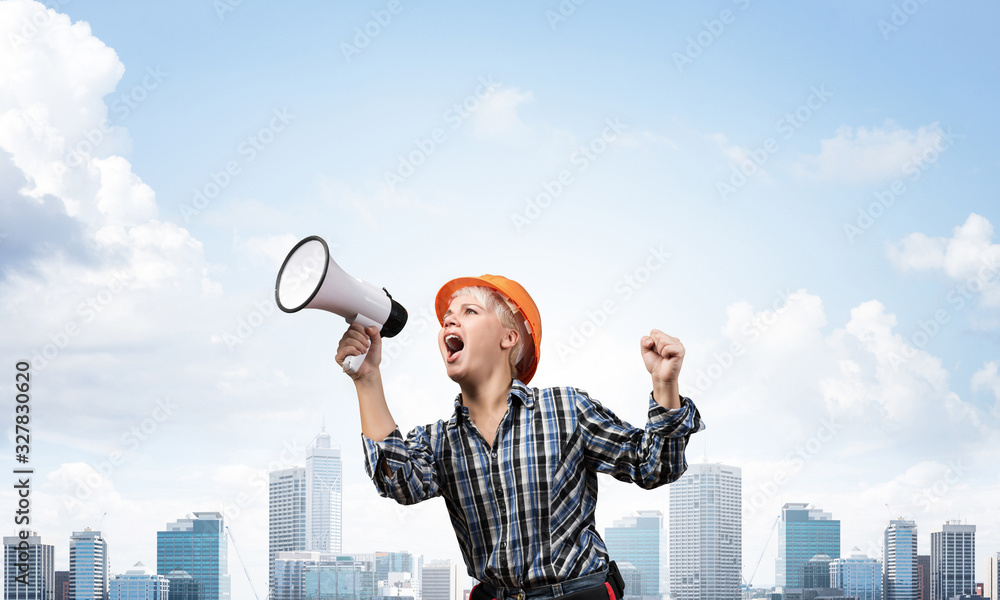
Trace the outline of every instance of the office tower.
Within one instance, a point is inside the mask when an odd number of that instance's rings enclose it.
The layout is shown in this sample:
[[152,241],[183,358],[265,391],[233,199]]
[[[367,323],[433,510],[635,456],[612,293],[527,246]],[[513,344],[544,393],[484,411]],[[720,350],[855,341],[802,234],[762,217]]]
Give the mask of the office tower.
[[434,561],[423,565],[421,579],[421,600],[461,600],[458,584],[458,573],[456,565],[449,561]]
[[69,596],[69,571],[55,571],[55,600],[68,600]]
[[669,486],[669,575],[671,596],[679,600],[692,600],[732,599],[738,596],[742,558],[742,523],[741,500],[742,477],[740,468],[718,464],[691,464],[685,474]]
[[340,448],[332,446],[330,435],[326,433],[324,428],[307,450],[306,463],[306,520],[307,550],[337,553],[342,552],[342,470]]
[[168,590],[169,600],[200,600],[198,583],[194,580],[192,576],[185,571],[181,570],[174,570],[164,575],[168,582]]
[[24,536],[11,536],[3,538],[4,548],[4,600],[55,600],[54,545],[44,544],[37,533],[24,530]]
[[974,563],[975,557],[975,525],[964,525],[959,521],[949,521],[942,526],[942,531],[931,533],[931,583],[931,600],[947,600],[956,595],[975,595]]
[[69,600],[108,600],[108,547],[100,532],[87,528],[81,532],[74,532],[71,537],[69,551],[70,563]]
[[842,590],[845,596],[858,598],[858,600],[882,600],[882,564],[878,559],[869,557],[855,547],[851,552],[850,556],[832,560],[829,564],[829,586],[823,586]]
[[297,552],[283,551],[276,553],[274,559],[275,583],[271,589],[270,596],[271,600],[305,600],[305,574],[307,566],[318,565],[321,553],[305,551]]
[[803,588],[816,589],[828,589],[832,587],[830,584],[830,565],[833,559],[829,556],[825,554],[818,554],[810,559],[803,567]]
[[390,572],[387,579],[378,582],[377,598],[391,598],[395,600],[415,600],[418,596],[411,573],[407,572]]
[[626,589],[626,596],[642,596],[659,597],[660,549],[663,515],[660,511],[639,511],[636,516],[631,516],[615,521],[612,527],[606,528],[604,538],[610,558],[618,562],[629,562],[642,573],[643,588],[639,589]]
[[992,600],[1000,600],[1000,551],[992,556],[988,557],[986,571],[987,575],[984,584],[984,597],[988,597]]
[[[123,574],[114,576],[110,581],[110,600],[168,600],[168,581],[166,577],[155,573],[140,561]],[[173,600],[173,594],[169,598]]]
[[216,512],[195,512],[192,518],[184,518],[166,525],[166,530],[157,532],[157,573],[165,575],[175,570],[184,570],[197,582],[201,600],[230,600],[230,578],[228,574],[227,537],[224,527],[223,514]]
[[271,472],[269,474],[269,589],[275,590],[274,560],[277,552],[297,552],[306,550],[306,468],[295,467]]
[[622,562],[616,561],[620,573],[624,582],[625,590],[625,598],[631,598],[638,597],[637,591],[641,591],[644,587],[644,580],[643,573],[636,567],[628,562]]
[[930,600],[931,593],[930,590],[930,555],[917,555],[917,600]]
[[776,574],[775,585],[784,588],[802,588],[804,581],[804,569],[807,562],[816,555],[824,554],[834,559],[840,557],[840,521],[832,519],[832,515],[803,503],[786,503],[782,509],[782,515],[779,523],[778,556],[776,560]]
[[366,600],[375,596],[377,592],[374,569],[369,561],[357,560],[352,556],[318,553],[312,553],[318,555],[318,561],[308,561],[303,565],[304,593],[304,600]]
[[901,519],[891,521],[884,532],[883,589],[884,600],[916,600],[918,588],[917,571],[917,528],[915,522]]
[[390,573],[402,573],[413,574],[413,558],[411,554],[407,552],[376,552],[374,556],[374,565],[377,581],[388,581]]

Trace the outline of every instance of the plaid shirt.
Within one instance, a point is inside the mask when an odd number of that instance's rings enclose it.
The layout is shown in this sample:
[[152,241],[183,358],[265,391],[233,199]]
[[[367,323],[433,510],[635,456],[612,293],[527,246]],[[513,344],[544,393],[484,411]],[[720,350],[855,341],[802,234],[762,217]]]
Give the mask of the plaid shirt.
[[[605,568],[608,560],[606,546],[595,528],[595,509],[598,489],[597,472],[650,489],[676,480],[687,468],[684,452],[689,435],[704,428],[694,403],[682,396],[682,408],[668,411],[649,398],[649,418],[645,430],[631,427],[581,390],[565,387],[538,390],[515,380],[507,400],[508,410],[498,426],[495,446],[491,448],[470,419],[468,409],[456,398],[453,418],[411,430],[404,442],[398,428],[380,443],[365,437],[366,469],[381,494],[406,505],[443,495],[470,575],[499,587],[527,588],[558,583]],[[392,474],[387,477],[380,467],[384,460]]]

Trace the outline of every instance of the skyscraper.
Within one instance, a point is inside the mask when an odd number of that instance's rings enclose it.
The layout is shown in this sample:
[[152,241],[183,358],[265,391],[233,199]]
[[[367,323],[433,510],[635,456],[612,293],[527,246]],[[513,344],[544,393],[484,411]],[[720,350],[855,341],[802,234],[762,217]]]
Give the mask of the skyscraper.
[[350,556],[319,553],[313,553],[319,557],[317,562],[306,562],[303,567],[304,600],[366,600],[374,597],[378,590],[372,561]]
[[269,477],[269,588],[273,591],[275,587],[275,557],[278,552],[298,552],[307,550],[306,529],[306,469],[298,467],[270,472]]
[[342,470],[340,448],[332,446],[330,434],[325,433],[325,427],[307,450],[306,463],[306,520],[307,550],[338,553],[342,551]]
[[270,591],[270,600],[302,600],[306,597],[305,580],[306,567],[318,565],[320,560],[320,553],[303,551],[301,552],[281,551],[274,556],[275,582]]
[[916,600],[918,588],[917,571],[917,528],[915,522],[901,519],[891,520],[884,533],[884,555],[883,588],[884,600]]
[[669,567],[671,596],[679,600],[695,600],[730,599],[738,596],[742,558],[742,524],[741,501],[742,477],[740,468],[719,464],[692,464],[680,478],[669,486]]
[[164,575],[168,582],[168,590],[169,600],[200,600],[198,584],[186,571],[177,569],[170,572]]
[[68,600],[69,594],[69,571],[55,571],[55,600]]
[[787,503],[783,506],[781,519],[779,523],[778,556],[776,560],[776,586],[787,588],[802,588],[804,581],[804,567],[813,556],[825,554],[832,559],[840,558],[840,521],[832,519],[832,515],[803,503]]
[[803,588],[815,589],[819,588],[823,589],[827,589],[832,587],[830,583],[830,565],[834,559],[824,554],[819,554],[812,557],[803,567]]
[[388,579],[389,573],[408,573],[412,574],[414,565],[413,556],[407,552],[376,552],[374,558],[374,564],[377,581],[384,581]]
[[861,600],[882,600],[882,564],[877,558],[870,558],[855,547],[851,552],[850,556],[834,559],[829,565],[829,574],[830,582],[828,587],[839,589],[843,591],[845,596],[853,596]]
[[917,555],[917,600],[930,600],[930,555]]
[[100,532],[87,528],[81,532],[75,532],[71,535],[69,551],[70,562],[69,600],[108,600],[108,547]]
[[25,530],[25,537],[17,536],[4,537],[4,600],[54,600],[55,595],[54,558],[54,546],[43,543],[40,536],[36,533]]
[[227,541],[222,514],[217,512],[195,512],[192,518],[185,518],[166,525],[166,531],[157,531],[157,573],[165,575],[175,570],[184,570],[197,582],[201,600],[230,600],[230,578],[228,574]]
[[168,581],[166,577],[157,574],[141,562],[139,562],[123,574],[117,575],[110,580],[110,600],[168,600]]
[[992,600],[1000,600],[1000,551],[988,558],[986,571],[987,575],[984,584],[984,597],[988,597]]
[[942,526],[942,532],[931,532],[931,600],[947,600],[956,595],[975,595],[974,563],[975,559],[975,525],[964,525],[959,521],[949,521]]
[[458,587],[458,575],[457,566],[449,561],[436,561],[423,565],[421,577],[421,600],[461,600],[460,591]]
[[642,573],[643,589],[626,589],[626,597],[659,597],[660,548],[663,514],[659,511],[639,511],[636,516],[630,516],[614,522],[613,526],[606,528],[604,537],[611,560],[630,563]]

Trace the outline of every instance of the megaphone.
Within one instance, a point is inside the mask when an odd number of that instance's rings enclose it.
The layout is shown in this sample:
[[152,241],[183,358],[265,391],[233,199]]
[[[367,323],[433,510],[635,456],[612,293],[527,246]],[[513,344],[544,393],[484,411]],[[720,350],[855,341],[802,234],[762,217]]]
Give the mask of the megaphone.
[[[278,308],[287,313],[293,313],[305,308],[314,308],[328,311],[344,317],[348,324],[357,322],[364,327],[375,326],[379,328],[381,337],[393,337],[401,331],[407,320],[407,313],[404,307],[394,300],[385,289],[351,276],[341,269],[331,257],[327,243],[319,236],[309,236],[296,244],[288,254],[279,270],[275,286],[275,297]],[[342,365],[346,372],[355,373],[366,358],[367,353],[357,356],[348,356]]]

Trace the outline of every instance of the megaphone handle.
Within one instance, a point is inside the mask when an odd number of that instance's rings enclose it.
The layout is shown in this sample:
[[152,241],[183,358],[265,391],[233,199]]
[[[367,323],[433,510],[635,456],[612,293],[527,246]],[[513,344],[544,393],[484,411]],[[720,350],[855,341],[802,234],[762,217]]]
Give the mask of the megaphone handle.
[[[353,356],[347,356],[343,363],[343,370],[347,373],[352,374],[356,373],[367,356],[367,351],[365,353]],[[346,320],[349,323],[357,323],[364,327],[374,326],[381,329],[381,324],[366,317],[358,313],[353,319]]]
[[367,356],[367,352],[359,355],[346,357],[343,363],[343,368],[346,373],[351,374],[355,374]]

